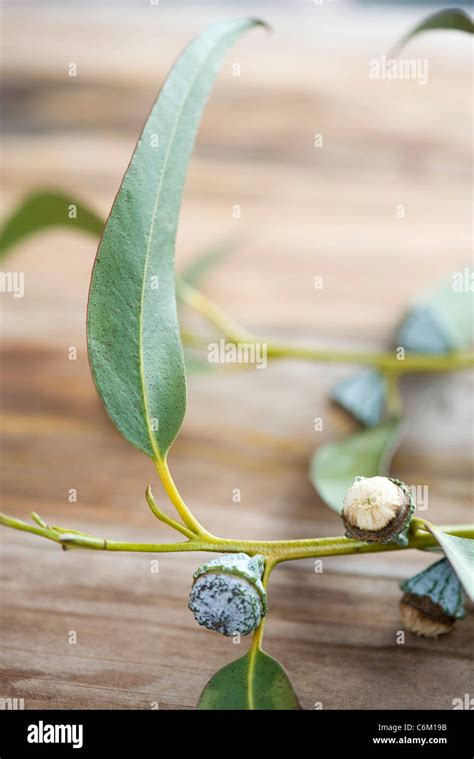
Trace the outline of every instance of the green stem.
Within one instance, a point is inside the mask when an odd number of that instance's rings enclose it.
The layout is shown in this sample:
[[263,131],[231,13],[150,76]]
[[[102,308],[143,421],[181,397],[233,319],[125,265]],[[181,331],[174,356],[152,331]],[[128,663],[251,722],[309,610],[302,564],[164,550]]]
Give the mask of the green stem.
[[179,298],[189,306],[205,317],[208,322],[214,326],[227,337],[234,342],[245,342],[253,340],[252,336],[224,312],[221,308],[205,295],[181,279],[176,281],[176,291]]
[[200,537],[208,534],[189,509],[180,494],[174,482],[166,460],[157,459],[154,463],[158,474],[161,480],[163,486],[167,494],[190,533],[192,535]]
[[[275,541],[258,541],[218,538],[207,533],[191,540],[173,543],[137,543],[122,541],[114,541],[63,528],[43,527],[27,523],[0,513],[0,523],[4,526],[38,535],[62,545],[65,549],[78,548],[109,551],[154,553],[199,551],[204,552],[245,552],[251,555],[261,554],[266,558],[269,567],[268,576],[276,564],[286,561],[327,556],[383,552],[414,548],[422,549],[438,545],[433,535],[417,529],[406,546],[402,547],[397,544],[369,544],[341,537]],[[448,525],[439,527],[442,531],[452,535],[474,539],[474,525]]]
[[389,372],[394,381],[400,375],[409,373],[454,371],[474,365],[474,351],[461,351],[438,355],[407,353],[404,359],[398,359],[393,352],[342,351],[268,341],[252,335],[231,318],[216,304],[201,292],[181,280],[177,285],[177,293],[181,300],[199,313],[231,342],[251,344],[256,343],[266,346],[268,358],[299,359],[309,361],[342,363],[371,366],[385,372]]
[[382,353],[327,350],[302,346],[271,343],[267,343],[267,357],[272,358],[296,358],[311,361],[321,361],[339,363],[346,363],[371,366],[382,371],[389,371],[395,376],[410,373],[452,371],[469,367],[474,365],[474,352],[470,351],[438,355],[428,355],[411,353],[407,354],[404,360],[397,359],[393,353],[387,352]]
[[[260,624],[253,633],[252,640],[249,650],[250,662],[251,662],[250,667],[254,667],[255,656],[262,648],[262,644],[266,617],[262,617]],[[273,559],[267,559],[265,562],[265,566],[262,581],[264,588],[267,589],[270,576],[277,563],[277,561]]]
[[387,371],[384,373],[385,387],[385,392],[386,406],[389,417],[394,418],[400,418],[403,412],[403,408],[399,385],[399,376],[391,371]]

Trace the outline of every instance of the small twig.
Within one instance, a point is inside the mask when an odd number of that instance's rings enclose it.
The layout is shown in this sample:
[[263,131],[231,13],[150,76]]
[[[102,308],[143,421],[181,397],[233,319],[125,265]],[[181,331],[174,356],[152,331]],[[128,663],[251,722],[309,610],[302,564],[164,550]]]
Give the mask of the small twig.
[[36,512],[32,512],[32,517],[33,519],[39,526],[43,528],[47,528],[48,527],[46,523]]
[[191,540],[196,537],[195,533],[191,530],[163,512],[156,503],[151,489],[151,485],[149,485],[146,490],[145,496],[151,511],[158,519],[179,532],[183,534]]

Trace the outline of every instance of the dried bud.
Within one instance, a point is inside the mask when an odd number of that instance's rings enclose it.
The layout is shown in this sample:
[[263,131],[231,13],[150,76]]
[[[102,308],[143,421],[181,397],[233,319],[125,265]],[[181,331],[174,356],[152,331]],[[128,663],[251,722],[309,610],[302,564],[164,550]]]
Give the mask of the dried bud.
[[266,613],[266,592],[261,580],[264,568],[264,557],[259,555],[251,557],[244,553],[224,555],[200,566],[193,575],[194,581],[188,605],[199,624],[228,636],[238,634],[247,635],[258,627],[262,618]]
[[415,508],[411,493],[406,485],[399,480],[377,476],[371,478],[357,477],[345,496],[342,515],[347,537],[370,543],[385,543],[396,542],[404,546],[408,541],[409,524]]
[[447,559],[442,559],[400,585],[405,592],[400,603],[400,609],[403,622],[406,628],[418,635],[431,638],[435,638],[450,631],[454,625],[456,618],[464,618],[464,600],[462,586]]

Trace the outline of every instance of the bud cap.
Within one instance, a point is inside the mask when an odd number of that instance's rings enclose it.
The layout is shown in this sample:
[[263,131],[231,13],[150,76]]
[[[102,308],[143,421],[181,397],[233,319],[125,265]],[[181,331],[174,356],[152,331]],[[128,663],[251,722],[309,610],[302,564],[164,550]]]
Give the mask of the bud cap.
[[442,559],[408,580],[400,584],[401,589],[405,591],[400,603],[401,614],[404,624],[410,631],[425,637],[435,638],[450,631],[454,625],[456,618],[465,617],[463,588],[447,559]]

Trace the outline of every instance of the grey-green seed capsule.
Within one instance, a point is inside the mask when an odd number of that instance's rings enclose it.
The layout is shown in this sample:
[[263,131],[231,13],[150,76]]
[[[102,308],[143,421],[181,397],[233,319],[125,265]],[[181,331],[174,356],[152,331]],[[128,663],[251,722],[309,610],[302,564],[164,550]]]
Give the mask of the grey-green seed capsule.
[[228,636],[232,636],[236,634],[247,635],[258,627],[267,610],[266,593],[261,580],[264,568],[264,557],[259,555],[251,557],[243,553],[228,554],[201,565],[193,574],[194,581],[189,600],[189,607],[199,624]]
[[427,637],[437,637],[450,631],[457,618],[463,618],[465,614],[463,589],[459,581],[447,559],[442,559],[408,580],[401,583],[400,587],[404,592],[400,605],[402,618],[407,628],[414,633]]

